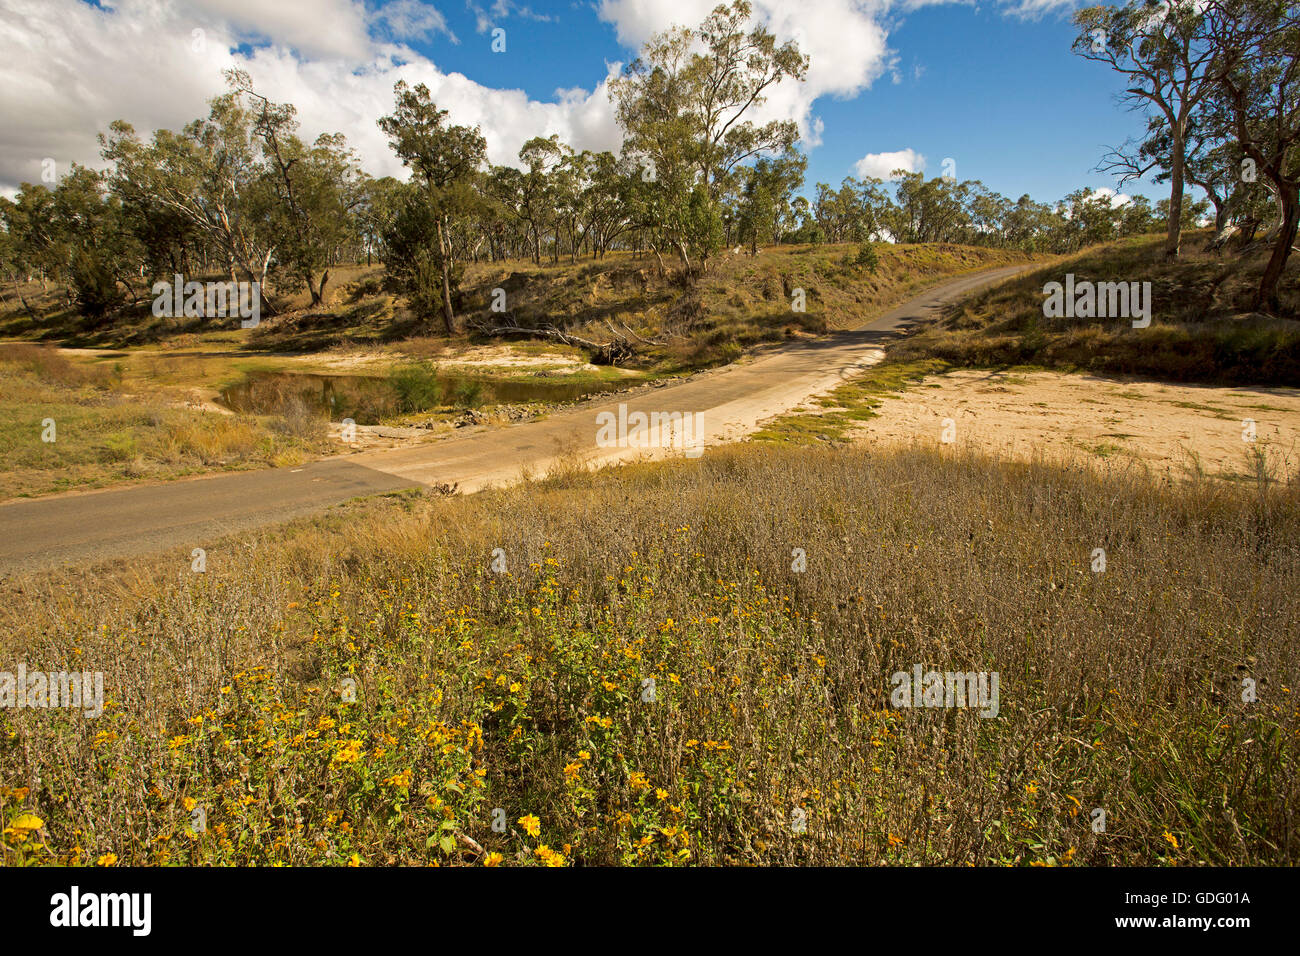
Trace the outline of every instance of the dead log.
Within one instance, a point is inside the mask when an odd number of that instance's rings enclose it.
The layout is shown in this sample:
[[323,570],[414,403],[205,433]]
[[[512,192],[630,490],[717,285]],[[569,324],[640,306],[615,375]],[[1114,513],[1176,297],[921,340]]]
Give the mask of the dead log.
[[636,356],[636,350],[629,340],[619,335],[607,343],[599,343],[564,331],[554,327],[527,327],[514,324],[503,326],[489,326],[482,324],[475,326],[474,330],[482,334],[501,337],[514,335],[558,341],[564,344],[590,351],[593,364],[616,366]]

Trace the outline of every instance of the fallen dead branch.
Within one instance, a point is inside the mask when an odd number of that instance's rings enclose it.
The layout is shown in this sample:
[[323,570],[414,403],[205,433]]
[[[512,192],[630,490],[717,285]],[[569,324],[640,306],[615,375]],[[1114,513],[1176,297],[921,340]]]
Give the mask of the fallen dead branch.
[[[475,331],[490,336],[504,337],[513,335],[551,340],[587,350],[591,355],[593,364],[616,366],[636,356],[637,350],[631,339],[618,332],[607,322],[614,336],[610,342],[600,343],[551,326],[539,327],[526,327],[512,321],[510,325],[490,326],[485,323],[475,327]],[[651,344],[655,344],[636,335],[639,340]]]

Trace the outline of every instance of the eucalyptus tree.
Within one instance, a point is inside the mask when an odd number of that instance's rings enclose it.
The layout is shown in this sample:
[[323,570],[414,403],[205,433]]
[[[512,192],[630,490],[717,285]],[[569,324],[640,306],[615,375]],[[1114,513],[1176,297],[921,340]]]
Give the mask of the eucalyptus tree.
[[571,148],[561,142],[557,134],[547,137],[535,137],[525,142],[519,152],[519,158],[526,168],[520,184],[518,214],[528,227],[532,240],[534,263],[541,262],[542,235],[549,232],[553,238],[553,261],[558,258],[558,236],[556,232],[555,186],[554,173],[572,153]]
[[[1180,249],[1186,173],[1188,135],[1196,112],[1213,93],[1215,48],[1209,36],[1199,0],[1129,0],[1121,6],[1092,6],[1076,12],[1074,21],[1080,31],[1072,47],[1082,57],[1109,65],[1128,85],[1121,95],[1134,109],[1151,112],[1157,121],[1149,127],[1148,136],[1167,135],[1167,174],[1170,190],[1165,256],[1177,259]],[[1129,144],[1112,152],[1141,166],[1142,144]]]
[[262,152],[261,137],[255,126],[256,114],[249,109],[241,92],[234,89],[210,101],[209,116],[189,123],[180,133],[158,129],[149,144],[142,144],[128,124],[113,123],[109,137],[101,137],[102,155],[114,165],[111,181],[115,190],[131,197],[141,209],[162,208],[219,251],[234,280],[240,271],[247,280],[260,283],[265,307],[274,312],[274,305],[266,295],[267,278],[283,234],[272,213],[276,200]]
[[1206,7],[1206,18],[1217,55],[1214,72],[1216,100],[1227,115],[1238,146],[1253,175],[1272,192],[1278,211],[1278,222],[1272,231],[1273,247],[1255,296],[1254,308],[1276,313],[1282,309],[1277,288],[1300,229],[1300,57],[1300,10],[1285,0],[1211,0]]
[[765,102],[767,90],[786,79],[804,80],[809,62],[793,40],[779,46],[768,29],[750,25],[752,9],[747,0],[735,0],[729,6],[720,5],[696,28],[674,27],[651,38],[640,53],[609,86],[618,121],[625,131],[624,152],[642,165],[645,188],[638,190],[638,204],[661,241],[676,251],[689,274],[693,256],[704,260],[722,244],[720,198],[735,168],[764,154],[785,155],[798,141],[797,123],[773,119],[760,125],[753,121],[751,111]]
[[632,229],[632,220],[628,212],[628,199],[634,174],[627,164],[607,150],[590,155],[587,165],[587,181],[584,197],[584,231],[594,258],[603,257],[617,239]]
[[802,184],[808,158],[793,151],[783,156],[775,158],[760,158],[753,166],[743,167],[741,195],[738,212],[738,237],[741,242],[748,241],[752,253],[756,253],[759,242],[777,242],[787,227],[793,227],[792,195]]
[[362,174],[357,158],[341,133],[323,134],[309,147],[297,137],[296,108],[291,104],[277,104],[256,92],[246,71],[229,70],[226,79],[236,95],[248,98],[252,126],[265,167],[265,178],[274,200],[269,211],[280,236],[279,264],[282,270],[297,277],[308,289],[313,307],[323,303],[331,265],[342,246],[359,236],[355,212],[363,201]]
[[485,165],[486,143],[479,129],[448,124],[446,110],[436,108],[424,83],[412,88],[400,80],[394,88],[396,103],[393,113],[378,120],[400,160],[412,171],[415,190],[407,196],[386,240],[389,258],[385,261],[413,296],[413,301],[427,313],[435,291],[448,335],[457,331],[452,301],[455,265],[450,238],[452,218],[483,211],[484,205],[477,188],[480,170]]

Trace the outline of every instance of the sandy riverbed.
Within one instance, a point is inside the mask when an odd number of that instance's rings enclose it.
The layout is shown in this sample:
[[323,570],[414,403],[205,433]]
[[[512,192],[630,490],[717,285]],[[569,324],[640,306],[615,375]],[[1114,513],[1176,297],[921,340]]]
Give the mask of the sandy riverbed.
[[[1290,478],[1300,470],[1300,389],[1189,386],[1043,371],[986,372],[962,370],[929,378],[881,404],[878,417],[867,422],[855,439],[869,444],[941,442],[945,419],[952,419],[952,443],[1018,459],[1083,460],[1099,463],[1131,461],[1143,464],[1153,475],[1183,477],[1197,472],[1226,479],[1253,475],[1260,455],[1275,478]],[[1249,440],[1250,420],[1254,422],[1254,442]]]

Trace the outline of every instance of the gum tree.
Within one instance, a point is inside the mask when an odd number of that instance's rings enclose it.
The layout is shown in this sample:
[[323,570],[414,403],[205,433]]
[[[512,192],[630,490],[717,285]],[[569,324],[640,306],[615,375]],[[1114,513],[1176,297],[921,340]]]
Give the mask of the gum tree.
[[234,280],[238,269],[249,281],[258,281],[266,309],[276,311],[266,294],[267,276],[279,245],[271,211],[276,200],[269,184],[253,117],[239,92],[233,91],[210,100],[209,117],[189,123],[180,134],[158,129],[149,145],[142,144],[127,123],[113,123],[110,136],[101,139],[103,157],[115,165],[111,181],[115,190],[139,201],[165,209],[221,252]]
[[309,147],[297,137],[296,108],[291,104],[276,104],[254,90],[248,73],[231,69],[226,78],[234,91],[250,100],[253,132],[258,139],[265,167],[265,179],[275,199],[271,213],[281,234],[279,259],[283,269],[296,276],[307,287],[313,307],[323,304],[330,266],[340,246],[357,234],[358,223],[353,215],[363,201],[360,166],[342,134],[323,134]]
[[396,102],[394,112],[378,121],[396,154],[411,171],[417,192],[412,194],[395,220],[395,229],[386,243],[390,253],[389,264],[400,274],[417,303],[429,303],[429,293],[436,284],[445,326],[449,336],[457,332],[451,295],[453,284],[453,253],[450,234],[453,217],[471,214],[483,206],[476,190],[481,166],[485,164],[486,143],[479,129],[447,124],[447,111],[436,108],[424,83],[411,88],[402,80],[394,88]]
[[1254,165],[1256,174],[1273,194],[1280,216],[1273,233],[1273,249],[1256,292],[1254,308],[1276,313],[1282,310],[1277,288],[1296,240],[1300,217],[1300,57],[1300,10],[1286,0],[1215,0],[1207,5],[1207,16],[1217,55],[1215,67],[1216,97],[1229,118],[1229,127],[1243,155]]
[[765,102],[767,90],[786,79],[804,80],[809,62],[792,40],[778,47],[773,35],[760,25],[747,29],[753,11],[747,0],[736,0],[730,6],[718,5],[697,29],[676,27],[652,37],[639,56],[610,85],[610,95],[625,134],[624,151],[645,167],[642,207],[662,239],[675,250],[689,273],[692,252],[705,259],[722,241],[722,225],[718,208],[722,194],[738,165],[766,153],[780,155],[792,150],[798,138],[797,123],[774,120],[758,126],[749,111]]
[[[1205,21],[1198,4],[1185,0],[1157,3],[1146,0],[1132,0],[1121,6],[1094,6],[1076,12],[1074,22],[1081,29],[1072,47],[1082,57],[1109,65],[1129,84],[1120,97],[1137,110],[1153,111],[1158,121],[1149,135],[1168,135],[1169,217],[1165,250],[1166,258],[1179,257],[1186,172],[1187,135],[1195,112],[1214,90],[1212,67],[1215,51],[1207,36]],[[1141,145],[1125,147],[1119,153],[1141,151]]]

